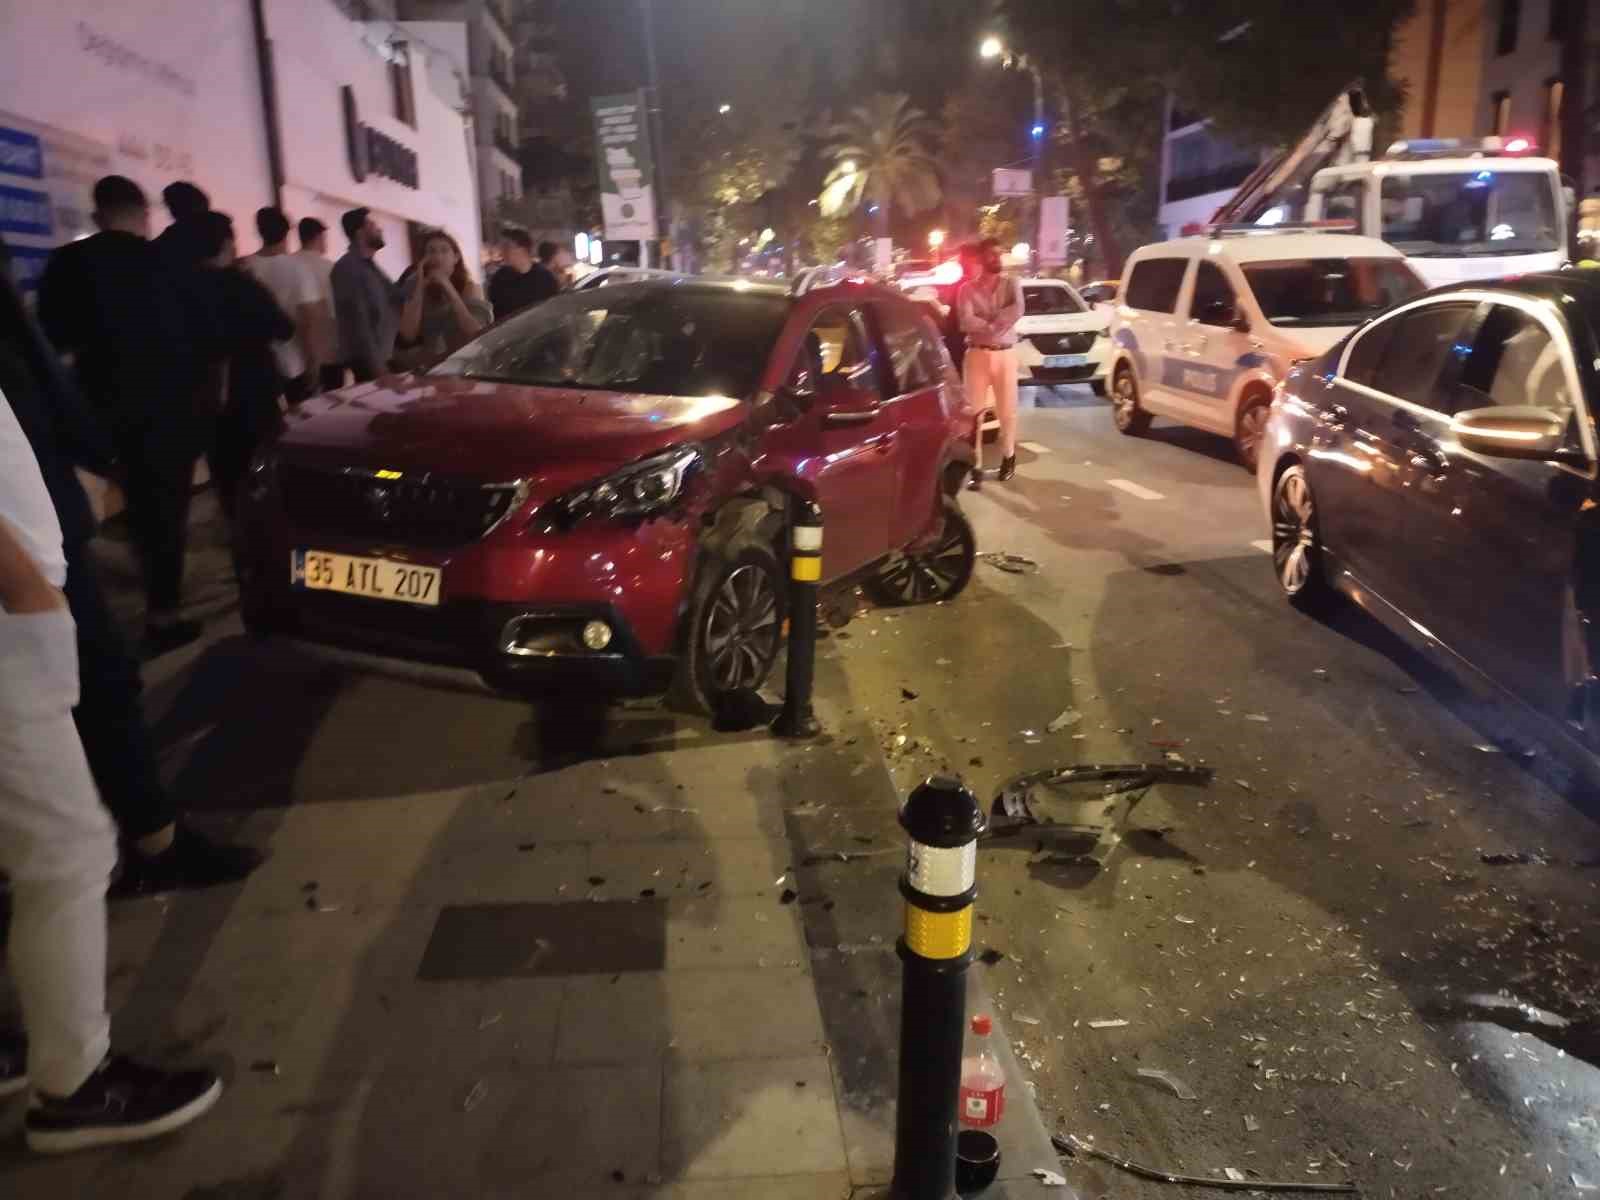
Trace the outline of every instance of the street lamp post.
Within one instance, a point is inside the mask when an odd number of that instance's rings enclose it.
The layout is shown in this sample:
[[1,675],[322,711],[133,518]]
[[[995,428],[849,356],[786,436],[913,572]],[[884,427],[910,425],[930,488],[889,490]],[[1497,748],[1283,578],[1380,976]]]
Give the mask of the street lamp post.
[[980,43],[979,52],[981,57],[992,60],[999,59],[1003,66],[1018,68],[1029,72],[1033,85],[1033,123],[1030,129],[1030,167],[1033,175],[1036,206],[1035,235],[1032,252],[1036,255],[1043,244],[1043,200],[1045,193],[1045,151],[1048,139],[1044,110],[1044,85],[1041,71],[1026,55],[1010,52],[998,37],[988,36]]

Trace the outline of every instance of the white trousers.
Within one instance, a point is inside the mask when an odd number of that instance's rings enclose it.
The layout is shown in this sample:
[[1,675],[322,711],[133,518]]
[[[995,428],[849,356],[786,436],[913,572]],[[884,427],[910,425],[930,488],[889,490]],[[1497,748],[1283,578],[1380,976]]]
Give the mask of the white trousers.
[[19,615],[0,612],[0,868],[11,878],[12,910],[9,933],[9,965],[20,999],[29,1046],[28,1075],[35,1090],[62,1097],[76,1091],[105,1057],[110,1043],[105,997],[107,942],[106,887],[117,856],[113,822],[99,800],[71,714],[79,696],[75,625],[65,607],[47,613]]
[[1016,441],[1018,398],[1018,370],[1016,349],[986,350],[970,346],[966,352],[963,365],[965,391],[969,405],[977,410],[978,431],[976,436],[977,462],[982,463],[982,430],[983,414],[991,406],[995,409],[999,423],[999,444],[1003,457],[1013,457],[1016,452]]

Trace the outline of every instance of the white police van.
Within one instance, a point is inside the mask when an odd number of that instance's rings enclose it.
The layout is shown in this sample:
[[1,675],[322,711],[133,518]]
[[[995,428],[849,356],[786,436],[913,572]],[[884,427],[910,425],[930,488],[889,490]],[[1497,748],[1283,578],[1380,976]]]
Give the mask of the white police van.
[[1299,226],[1219,226],[1208,235],[1149,245],[1133,253],[1126,266],[1108,341],[1112,415],[1119,432],[1142,435],[1155,415],[1232,438],[1242,464],[1253,470],[1274,387],[1294,361],[1319,354],[1368,319],[1426,289],[1400,251],[1378,239]]

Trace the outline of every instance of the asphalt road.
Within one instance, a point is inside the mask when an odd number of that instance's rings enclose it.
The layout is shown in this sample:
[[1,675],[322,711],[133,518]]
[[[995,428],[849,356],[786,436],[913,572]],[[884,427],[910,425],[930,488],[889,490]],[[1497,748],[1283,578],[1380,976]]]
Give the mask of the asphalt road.
[[[1019,476],[962,500],[979,531],[980,550],[1028,557],[1039,569],[1015,575],[981,562],[972,588],[955,603],[921,610],[867,611],[832,638],[857,718],[870,720],[902,790],[932,770],[956,770],[988,801],[1012,774],[1062,764],[1182,760],[1216,769],[1209,789],[1161,785],[1110,806],[1093,783],[1039,806],[1062,822],[1106,826],[1099,840],[1061,827],[990,840],[980,857],[980,939],[1005,959],[982,968],[1032,1071],[1040,1107],[1061,1128],[1152,1166],[1216,1178],[1228,1167],[1258,1179],[1355,1180],[1366,1197],[1574,1196],[1600,1180],[1600,1042],[1595,981],[1600,945],[1591,919],[1600,871],[1599,809],[1554,758],[1501,752],[1508,715],[1455,684],[1355,610],[1319,624],[1278,598],[1254,484],[1221,439],[1159,423],[1146,439],[1124,439],[1086,389],[1025,390]],[[1087,1161],[1069,1171],[1084,1197],[1190,1194]],[[1169,1071],[1197,1097],[1186,1101],[1139,1069]],[[1550,861],[1496,866],[1483,856],[1544,853]]]

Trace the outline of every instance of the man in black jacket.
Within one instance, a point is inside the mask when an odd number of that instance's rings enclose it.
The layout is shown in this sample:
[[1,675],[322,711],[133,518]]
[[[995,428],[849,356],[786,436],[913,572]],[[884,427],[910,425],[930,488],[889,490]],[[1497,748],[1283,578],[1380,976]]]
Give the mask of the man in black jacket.
[[24,308],[9,274],[9,251],[0,240],[0,385],[35,455],[62,528],[67,570],[65,592],[77,632],[80,700],[73,714],[101,798],[116,822],[122,844],[122,870],[115,889],[120,894],[144,894],[237,881],[249,874],[263,859],[253,848],[216,845],[178,822],[175,802],[161,779],[157,757],[141,710],[142,677],[106,602],[89,549],[98,527],[74,467],[108,478],[117,474],[115,444],[68,378],[45,339]]
[[201,626],[180,616],[188,515],[194,464],[201,448],[195,410],[205,366],[200,354],[207,315],[180,279],[165,269],[148,239],[150,214],[142,189],[124,176],[107,176],[94,186],[98,234],[62,247],[52,255],[39,284],[39,316],[47,334],[60,350],[74,355],[78,379],[86,398],[109,432],[125,473],[129,523],[144,571],[147,596],[145,653],[154,657],[195,640]]

